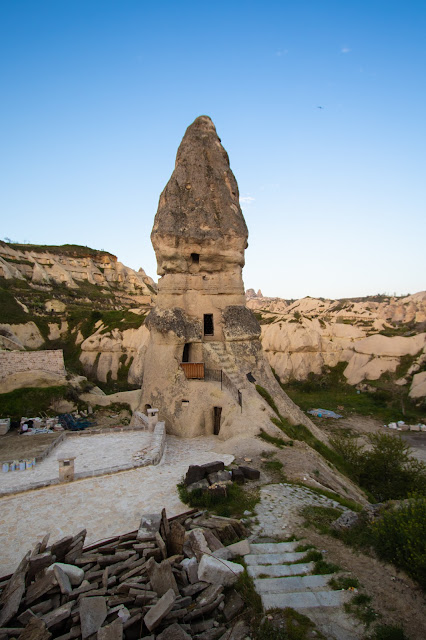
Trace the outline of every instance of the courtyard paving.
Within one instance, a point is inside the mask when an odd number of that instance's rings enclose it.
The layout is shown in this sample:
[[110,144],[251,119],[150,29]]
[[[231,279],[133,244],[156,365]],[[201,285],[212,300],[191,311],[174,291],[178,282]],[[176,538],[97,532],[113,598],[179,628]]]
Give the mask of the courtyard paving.
[[[58,457],[75,456],[75,473],[87,472],[110,467],[125,465],[133,462],[133,455],[152,442],[152,434],[148,432],[122,432],[99,435],[70,435],[52,451],[50,455],[30,470],[9,472],[0,474],[0,492],[12,488],[23,491],[29,484],[51,480],[58,479]],[[25,436],[35,438],[38,436]]]
[[[214,453],[219,440],[213,436],[187,439],[167,435],[166,449],[162,462],[156,466],[143,467],[110,475],[88,478],[0,498],[0,534],[2,542],[0,550],[0,575],[5,575],[13,571],[24,554],[47,533],[51,533],[51,542],[67,535],[73,535],[83,528],[87,528],[86,544],[137,529],[141,514],[145,512],[159,512],[164,506],[169,517],[187,511],[188,507],[179,500],[176,487],[190,464],[201,464],[215,460],[220,460],[229,465],[233,459],[232,455]],[[98,439],[106,436],[95,436],[75,441],[97,452],[98,457],[104,454],[102,441]],[[53,464],[57,466],[58,448],[52,452]],[[117,451],[122,443],[115,443],[116,456],[123,455]],[[67,454],[72,451],[67,441]]]

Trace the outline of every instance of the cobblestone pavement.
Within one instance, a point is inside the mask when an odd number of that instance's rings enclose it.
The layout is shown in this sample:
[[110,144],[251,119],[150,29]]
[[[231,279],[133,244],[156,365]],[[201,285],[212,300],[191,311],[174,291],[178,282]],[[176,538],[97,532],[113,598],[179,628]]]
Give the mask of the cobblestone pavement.
[[[75,472],[77,473],[127,464],[133,461],[133,455],[151,442],[152,434],[148,432],[125,432],[88,436],[67,436],[63,442],[53,449],[49,456],[30,470],[9,472],[0,474],[0,491],[11,488],[18,490],[23,490],[31,483],[54,479],[58,479],[58,457],[75,456]],[[36,436],[24,436],[36,438]]]
[[[166,452],[160,465],[140,468],[111,475],[79,480],[72,483],[56,485],[42,489],[0,498],[0,575],[4,575],[14,570],[25,552],[29,549],[47,533],[51,534],[52,542],[66,535],[73,535],[85,527],[88,532],[86,544],[136,529],[139,524],[141,514],[145,512],[157,512],[165,507],[169,517],[188,510],[187,506],[180,502],[176,487],[190,464],[201,464],[219,459],[229,465],[233,459],[231,455],[215,453],[214,449],[218,442],[215,436],[186,439],[167,435]],[[91,445],[98,436],[84,439],[83,444]],[[57,449],[52,452],[56,462]]]
[[302,523],[303,519],[299,512],[301,508],[307,505],[336,507],[345,510],[340,504],[333,500],[318,494],[305,487],[285,483],[266,485],[260,491],[261,500],[256,507],[254,521],[252,528],[252,538],[263,537],[284,538],[293,533],[294,528]]

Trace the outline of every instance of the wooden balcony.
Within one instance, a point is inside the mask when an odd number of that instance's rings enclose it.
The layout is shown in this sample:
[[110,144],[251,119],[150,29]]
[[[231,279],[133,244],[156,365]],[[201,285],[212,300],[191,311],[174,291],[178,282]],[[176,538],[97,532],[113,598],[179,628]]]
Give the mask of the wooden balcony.
[[204,363],[196,363],[184,362],[180,364],[180,365],[184,372],[187,379],[200,379],[204,380],[205,376]]

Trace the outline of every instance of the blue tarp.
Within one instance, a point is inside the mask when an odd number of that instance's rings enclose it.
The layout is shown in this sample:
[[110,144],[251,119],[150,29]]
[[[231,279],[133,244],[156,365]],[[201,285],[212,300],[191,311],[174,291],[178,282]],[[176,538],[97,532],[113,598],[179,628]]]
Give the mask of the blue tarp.
[[313,409],[308,411],[307,413],[318,417],[333,418],[339,418],[343,417],[343,416],[332,411],[318,408],[319,409]]

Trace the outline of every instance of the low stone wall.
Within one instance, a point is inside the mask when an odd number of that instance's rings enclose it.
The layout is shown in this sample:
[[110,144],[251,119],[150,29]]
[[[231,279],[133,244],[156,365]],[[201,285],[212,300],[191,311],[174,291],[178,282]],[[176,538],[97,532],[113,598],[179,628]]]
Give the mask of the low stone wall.
[[[132,470],[140,467],[159,464],[163,456],[166,442],[166,431],[164,422],[158,422],[155,427],[152,437],[152,443],[145,449],[143,458],[126,464],[109,467],[76,473],[74,475],[74,480],[106,475]],[[66,438],[71,437],[89,437],[98,435],[111,433],[111,429],[94,429],[96,430],[77,432],[65,432],[56,440],[49,447],[36,461],[39,462],[45,458]],[[43,488],[54,485],[61,484],[59,477],[44,481],[29,483],[25,488],[19,487],[10,487],[0,491],[0,496],[10,495]],[[146,430],[139,427],[127,427],[114,428],[114,433],[129,431],[137,431]],[[21,473],[16,471],[12,473]]]
[[44,351],[0,351],[0,380],[14,374],[29,371],[44,371],[63,376],[66,374],[62,350],[46,350]]

